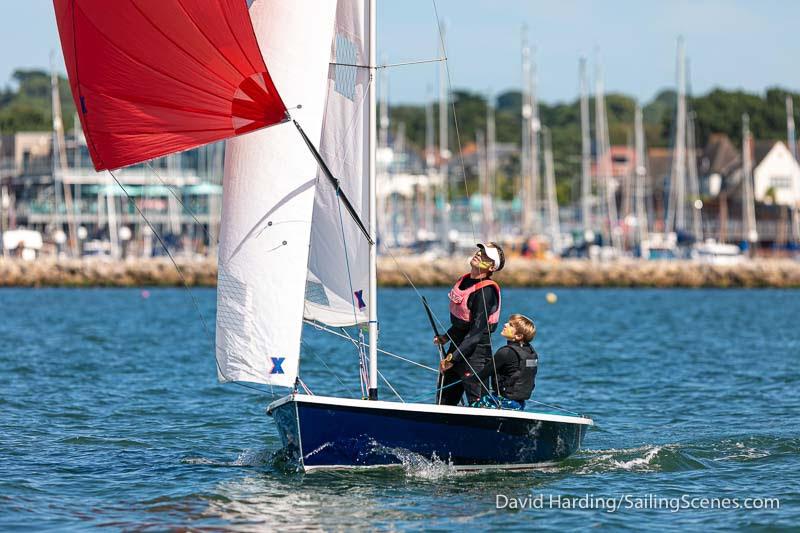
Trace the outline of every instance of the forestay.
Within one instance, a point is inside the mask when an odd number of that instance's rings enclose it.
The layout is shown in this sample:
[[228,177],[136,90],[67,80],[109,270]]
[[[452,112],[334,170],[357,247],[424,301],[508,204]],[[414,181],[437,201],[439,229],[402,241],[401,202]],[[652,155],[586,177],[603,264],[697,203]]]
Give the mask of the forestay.
[[146,1],[120,0],[54,0],[55,12],[72,92],[95,168],[99,170],[119,168],[262,128],[285,120],[286,110],[262,58],[245,3],[241,0],[168,0]]
[[[368,7],[364,0],[339,0],[336,15],[334,34],[329,47],[331,65],[328,72],[327,91],[320,152],[362,221],[369,221],[369,173],[368,96],[370,73],[368,68],[369,48],[367,25],[369,18]],[[306,289],[305,317],[333,326],[347,326],[368,321],[369,263],[369,244],[355,223],[340,206],[335,189],[322,177],[318,183],[314,206],[308,278]]]
[[[245,381],[292,387],[297,374],[307,265],[317,166],[295,128],[288,126],[262,130],[227,142],[226,151],[217,297],[216,353],[221,381]],[[285,101],[303,108],[292,113],[312,139],[320,139],[330,48],[334,23],[335,3],[315,0],[256,0],[249,9],[258,41],[276,85]]]

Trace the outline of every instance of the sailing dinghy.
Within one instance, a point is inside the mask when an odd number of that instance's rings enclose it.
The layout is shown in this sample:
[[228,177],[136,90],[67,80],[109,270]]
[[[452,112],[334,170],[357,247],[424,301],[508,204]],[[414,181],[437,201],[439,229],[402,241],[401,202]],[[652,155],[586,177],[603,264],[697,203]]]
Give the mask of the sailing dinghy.
[[[285,447],[303,470],[399,465],[404,452],[445,461],[457,468],[527,468],[565,458],[578,449],[592,421],[582,416],[378,401],[378,329],[376,277],[375,112],[375,2],[363,0],[253,0],[249,8],[245,0],[160,0],[156,2],[120,0],[109,10],[105,0],[53,0],[72,91],[96,170],[119,168],[227,138],[217,294],[216,349],[218,376],[221,382],[247,382],[287,388],[290,394],[268,405]],[[363,399],[329,397],[300,392],[299,364],[304,321],[328,328],[359,327],[369,335],[354,341],[362,361]],[[290,114],[284,102],[297,106]]]

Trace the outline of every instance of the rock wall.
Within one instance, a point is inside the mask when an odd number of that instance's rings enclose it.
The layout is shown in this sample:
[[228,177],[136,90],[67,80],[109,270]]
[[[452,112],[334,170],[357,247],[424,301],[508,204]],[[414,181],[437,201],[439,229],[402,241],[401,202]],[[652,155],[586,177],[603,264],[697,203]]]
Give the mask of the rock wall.
[[[512,259],[495,278],[506,287],[533,287],[550,286],[573,287],[763,287],[800,288],[800,262],[789,260],[755,260],[729,266],[706,265],[688,261],[646,261],[624,260],[605,263],[575,260],[553,262]],[[216,261],[178,259],[179,273],[168,258],[155,258],[146,260],[113,261],[93,259],[75,260],[39,260],[31,262],[0,258],[0,287],[26,287],[59,286],[69,287],[96,286],[130,287],[135,286],[182,286],[181,274],[189,286],[215,286],[217,270]],[[410,280],[418,286],[448,286],[469,268],[465,258],[432,260],[419,257],[383,258],[379,260],[379,283],[383,286],[408,286]]]

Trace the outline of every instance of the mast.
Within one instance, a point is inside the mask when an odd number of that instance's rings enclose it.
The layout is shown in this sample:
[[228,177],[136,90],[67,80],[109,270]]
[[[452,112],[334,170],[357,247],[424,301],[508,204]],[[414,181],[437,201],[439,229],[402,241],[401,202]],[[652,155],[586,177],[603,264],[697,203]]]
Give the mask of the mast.
[[646,180],[647,172],[645,156],[643,120],[643,114],[640,106],[637,102],[635,110],[635,173],[636,178],[635,189],[635,209],[637,222],[638,240],[639,245],[647,239],[648,223],[645,201],[646,195]]
[[487,98],[487,126],[486,153],[487,157],[486,170],[486,187],[482,201],[485,202],[482,204],[485,220],[485,233],[488,240],[494,232],[493,202],[494,182],[496,174],[496,126],[494,102],[490,91]]
[[[633,181],[635,173],[635,169],[633,165],[627,164],[625,173],[623,177],[622,187],[620,217],[622,221],[627,221],[633,211]],[[627,141],[626,146],[627,151],[626,158],[634,153],[634,142],[632,132],[629,128],[626,132]]]
[[678,84],[675,147],[673,153],[672,169],[670,179],[670,193],[666,225],[667,230],[680,231],[685,229],[685,202],[686,166],[686,129],[685,64],[685,56],[683,38],[678,39]]
[[[378,233],[384,241],[384,247],[389,241],[390,234],[392,246],[398,246],[396,217],[397,213],[396,196],[393,189],[394,179],[389,170],[390,157],[389,134],[388,88],[389,84],[387,68],[380,73],[376,75],[376,81],[380,86],[380,99],[376,94],[378,120],[377,127],[377,135],[378,143],[376,148],[382,154],[379,163],[379,168],[376,167],[376,172],[380,174],[379,178],[386,190],[380,202],[381,222],[381,227]],[[385,55],[383,61],[387,63]]]
[[611,242],[614,247],[619,250],[618,235],[615,229],[617,218],[615,192],[612,182],[612,174],[609,136],[601,68],[598,63],[597,69],[596,92],[595,98],[597,151],[597,158],[598,180],[604,201],[600,202],[603,207],[603,230],[605,243]]
[[[63,178],[68,166],[60,97],[59,83],[54,64],[54,54],[51,52],[51,83],[53,134],[53,169],[54,191],[56,198],[56,205],[58,205],[59,193],[59,185],[64,197],[64,202],[68,229],[67,238],[70,251],[73,256],[78,256],[78,251],[71,190],[69,185],[64,184]],[[61,229],[61,224],[57,222],[59,216],[58,209],[54,216],[58,228]]]
[[752,245],[756,243],[758,239],[758,235],[756,227],[754,198],[753,194],[752,171],[752,139],[749,127],[749,116],[746,112],[742,117],[743,129],[742,141],[743,159],[742,215],[743,219],[744,238]]
[[368,394],[370,400],[378,400],[377,384],[378,380],[377,357],[378,330],[377,317],[377,249],[376,226],[377,221],[376,184],[376,164],[375,160],[376,138],[376,95],[375,91],[376,55],[376,0],[369,0],[369,8],[368,18],[370,83],[369,88],[369,163],[369,229],[371,236],[371,241],[369,249],[369,294],[368,298],[369,320],[368,328],[369,344],[369,385]]
[[531,214],[528,208],[531,196],[530,186],[531,136],[532,107],[530,99],[530,50],[527,40],[527,27],[523,25],[522,34],[522,86],[521,115],[522,119],[521,138],[520,184],[519,191],[522,197],[520,218],[523,234],[530,234]]
[[451,207],[449,195],[449,187],[448,162],[450,154],[448,148],[448,132],[447,87],[446,52],[445,47],[446,29],[443,21],[440,27],[440,56],[446,59],[439,64],[439,132],[440,172],[443,208],[442,219],[442,240],[446,254],[450,255],[450,216]]
[[690,112],[687,117],[687,136],[688,152],[687,150],[688,164],[689,190],[691,202],[693,234],[696,242],[703,242],[702,216],[701,211],[703,204],[700,198],[695,139],[695,124],[694,120],[695,112]]
[[424,222],[426,231],[429,235],[433,230],[433,214],[434,210],[431,205],[432,200],[433,175],[435,167],[435,141],[432,98],[430,85],[429,88],[428,102],[426,106],[426,164],[427,184],[424,190]]
[[558,205],[557,201],[553,159],[553,155],[550,130],[542,127],[544,150],[545,180],[546,200],[546,204],[548,219],[548,228],[550,236],[552,250],[556,253],[560,253],[561,245],[561,240]]
[[[478,191],[478,196],[480,199],[480,218],[481,222],[480,229],[481,239],[485,241],[488,237],[487,230],[486,205],[486,200],[487,174],[488,176],[487,168],[488,164],[487,157],[487,140],[483,131],[479,129],[475,132],[476,142],[476,153],[478,161],[478,180],[479,184]],[[470,206],[470,216],[471,214],[471,204]]]
[[588,94],[588,79],[585,58],[581,58],[579,68],[580,74],[580,99],[581,121],[581,200],[581,216],[585,240],[594,240],[590,237],[592,229],[591,216],[591,152],[590,129],[589,107]]
[[108,229],[109,229],[109,237],[111,245],[111,254],[112,258],[118,259],[120,255],[118,231],[119,229],[116,214],[116,197],[113,193],[115,185],[113,179],[109,173],[107,173],[109,183],[105,188]]
[[539,117],[537,94],[537,68],[535,58],[536,47],[531,49],[531,76],[530,83],[531,127],[531,173],[530,187],[531,195],[529,198],[529,203],[527,207],[531,210],[531,215],[529,219],[532,233],[538,232],[541,229],[539,224],[541,211],[539,197],[540,183],[539,166],[539,133],[541,129],[541,125]]
[[[787,129],[787,139],[789,147],[795,162],[798,162],[797,146],[795,138],[795,127],[793,105],[793,101],[792,96],[787,94],[786,99]],[[800,204],[800,180],[796,176],[793,182],[793,194],[794,200],[792,206],[792,235],[795,243],[800,242],[800,212],[797,211]]]

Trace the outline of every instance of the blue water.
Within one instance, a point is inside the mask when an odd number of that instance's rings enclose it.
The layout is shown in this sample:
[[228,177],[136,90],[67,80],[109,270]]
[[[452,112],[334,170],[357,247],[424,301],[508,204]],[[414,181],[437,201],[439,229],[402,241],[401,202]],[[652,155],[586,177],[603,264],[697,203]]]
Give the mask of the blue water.
[[[663,530],[791,527],[800,524],[800,328],[800,292],[770,290],[557,290],[558,304],[546,305],[544,290],[506,290],[503,315],[519,311],[535,318],[539,331],[536,344],[541,360],[534,399],[590,415],[597,424],[587,435],[584,450],[562,464],[539,471],[457,473],[445,463],[404,455],[405,468],[385,471],[300,474],[280,458],[277,430],[264,412],[269,395],[217,382],[211,344],[188,294],[182,289],[154,289],[145,299],[140,290],[0,290],[0,529],[202,529],[341,529],[370,526],[381,529],[528,528],[559,530],[593,526]],[[437,357],[422,308],[411,290],[382,290],[381,347],[431,365]],[[301,373],[313,391],[358,397],[357,358],[347,343],[308,328]],[[383,356],[380,368],[405,399],[434,397],[435,373]],[[681,498],[734,498],[779,497],[779,510],[672,509]],[[498,496],[544,498],[543,509],[497,509]],[[213,332],[214,290],[192,292]],[[444,289],[426,289],[438,315],[446,317]],[[589,494],[595,509],[566,509],[563,502]],[[612,512],[598,502],[602,498],[622,498],[625,506]],[[641,508],[650,498],[662,498],[661,509]],[[384,385],[382,398],[393,395]]]

